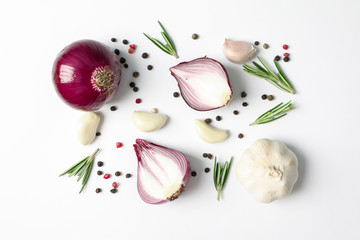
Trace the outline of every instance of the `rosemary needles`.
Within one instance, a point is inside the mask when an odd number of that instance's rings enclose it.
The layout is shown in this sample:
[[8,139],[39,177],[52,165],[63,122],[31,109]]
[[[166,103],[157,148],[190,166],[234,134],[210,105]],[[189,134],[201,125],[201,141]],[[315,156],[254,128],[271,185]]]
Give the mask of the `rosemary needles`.
[[178,57],[175,46],[173,43],[173,42],[163,26],[160,22],[159,20],[158,22],[163,31],[162,30],[161,34],[166,43],[165,46],[163,43],[156,39],[148,36],[147,34],[143,33],[147,38],[159,48],[166,53],[175,57],[175,58],[179,58]]
[[82,187],[79,193],[80,194],[84,188],[90,175],[92,168],[94,158],[96,154],[100,149],[96,149],[96,151],[91,155],[86,157],[82,160],[71,167],[59,176],[62,176],[66,174],[69,174],[68,178],[76,175],[78,176],[77,181],[80,181],[82,178]]
[[217,191],[217,199],[219,202],[220,198],[221,192],[223,189],[227,179],[231,165],[233,158],[232,156],[230,160],[231,161],[225,163],[224,165],[221,165],[221,163],[217,162],[217,158],[215,156],[214,168],[214,172],[213,177],[215,188]]
[[274,60],[274,63],[278,71],[278,73],[277,74],[273,72],[267,64],[259,57],[258,58],[259,60],[264,67],[264,68],[255,62],[253,60],[253,63],[255,67],[252,67],[246,64],[243,64],[243,70],[251,74],[264,79],[281,90],[290,93],[295,94],[295,90],[294,89],[279,66],[276,60]]
[[288,103],[283,104],[283,102],[274,107],[263,114],[257,118],[254,122],[250,123],[250,126],[258,124],[264,124],[278,119],[288,114],[287,113],[287,112],[295,108],[292,105],[291,101],[287,102]]

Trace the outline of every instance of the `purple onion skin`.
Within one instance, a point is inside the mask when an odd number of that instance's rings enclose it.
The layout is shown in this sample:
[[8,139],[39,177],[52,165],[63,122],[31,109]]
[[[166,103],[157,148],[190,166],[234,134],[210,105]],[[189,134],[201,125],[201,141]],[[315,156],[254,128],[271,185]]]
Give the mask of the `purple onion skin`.
[[164,203],[170,201],[169,199],[156,199],[146,193],[143,188],[139,179],[139,167],[142,163],[141,157],[141,153],[144,149],[145,150],[157,149],[157,151],[167,152],[172,155],[176,155],[186,160],[186,163],[182,162],[177,162],[180,166],[181,164],[182,169],[185,173],[185,174],[182,180],[184,189],[190,179],[191,169],[191,168],[190,164],[184,154],[176,150],[152,143],[142,139],[136,139],[136,144],[133,145],[138,161],[138,165],[137,184],[138,192],[143,201],[150,204],[159,204]]
[[[88,111],[94,111],[99,109],[112,99],[116,92],[120,84],[121,78],[121,65],[115,53],[106,45],[93,40],[81,40],[73,43],[64,48],[58,55],[54,63],[52,72],[53,76],[53,81],[58,94],[63,101],[72,107],[76,109]],[[105,67],[108,66],[108,70],[113,74],[113,83],[106,89],[97,91],[91,81],[94,71]]]
[[[209,58],[206,56],[199,58],[191,60],[192,61],[185,61],[180,63],[175,66],[174,66],[169,69],[171,73],[171,75],[175,78],[178,83],[179,91],[180,89],[181,96],[184,96],[184,93],[181,86],[179,82],[180,82],[179,78],[171,71],[172,68],[175,68],[182,65],[195,62],[200,60],[204,60],[204,59],[212,61],[219,65],[225,73],[226,75],[228,84],[230,88],[231,92],[233,92],[232,86],[231,86],[228,74],[225,68],[221,63],[214,59],[210,58]],[[225,106],[225,105],[213,108],[201,109],[198,108],[193,106],[193,104],[189,102],[186,98],[183,97],[184,100],[187,105],[191,108],[197,111],[209,111],[221,108]]]

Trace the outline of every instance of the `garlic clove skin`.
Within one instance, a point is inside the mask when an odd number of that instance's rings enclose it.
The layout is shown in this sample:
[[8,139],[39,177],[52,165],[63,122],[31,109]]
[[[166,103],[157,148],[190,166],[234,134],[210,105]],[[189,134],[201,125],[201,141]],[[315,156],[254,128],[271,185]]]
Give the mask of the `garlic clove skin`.
[[225,41],[223,45],[223,52],[226,58],[230,61],[236,63],[243,63],[253,58],[256,52],[256,48],[251,44],[247,42],[243,41],[235,41],[227,39],[225,39]]
[[100,122],[100,116],[98,115],[94,112],[85,112],[80,118],[78,122],[77,133],[78,140],[79,140],[81,144],[85,146],[86,145],[90,144],[95,138],[98,126]]
[[228,138],[228,131],[226,130],[220,129],[213,127],[206,123],[198,119],[196,119],[194,120],[195,128],[196,132],[199,137],[204,141],[210,143],[215,143],[223,141]]
[[298,177],[298,163],[296,155],[292,151],[288,149],[286,145],[278,141],[266,139],[258,139],[244,152],[236,167],[236,175],[238,180],[249,193],[257,200],[264,203],[269,203],[280,198],[287,196],[291,191]]
[[165,124],[168,118],[167,116],[163,114],[146,112],[138,111],[134,111],[131,116],[131,120],[135,127],[139,130],[145,132],[151,132],[159,129],[163,127]]

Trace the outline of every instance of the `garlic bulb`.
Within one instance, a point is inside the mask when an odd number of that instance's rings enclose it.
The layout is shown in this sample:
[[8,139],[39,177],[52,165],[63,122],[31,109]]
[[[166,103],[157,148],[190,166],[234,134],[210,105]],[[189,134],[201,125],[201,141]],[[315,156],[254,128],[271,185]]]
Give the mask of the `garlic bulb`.
[[223,51],[226,58],[230,61],[236,63],[243,63],[249,60],[254,56],[256,52],[256,48],[251,44],[247,42],[243,41],[234,41],[226,39],[223,45]]
[[278,141],[266,139],[258,139],[244,152],[236,167],[236,174],[237,178],[246,190],[257,200],[261,202],[268,203],[280,198],[284,197],[290,193],[298,177],[298,163],[296,155],[292,151],[288,149],[286,145]]
[[100,122],[100,116],[98,115],[94,112],[85,112],[80,118],[78,122],[77,129],[77,135],[80,142],[83,146],[90,144],[95,138],[97,129]]

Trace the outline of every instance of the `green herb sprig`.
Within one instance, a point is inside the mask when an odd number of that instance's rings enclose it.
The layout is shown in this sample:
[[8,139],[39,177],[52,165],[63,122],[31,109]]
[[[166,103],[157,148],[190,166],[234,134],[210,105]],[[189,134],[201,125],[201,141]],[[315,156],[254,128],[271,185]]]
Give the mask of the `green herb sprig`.
[[158,22],[163,31],[162,30],[161,34],[166,43],[165,45],[158,40],[154,38],[148,36],[147,34],[143,33],[148,39],[163,51],[168,54],[173,56],[177,59],[178,57],[175,46],[173,43],[173,42],[163,26],[160,22],[159,20]]
[[243,70],[251,74],[264,79],[273,85],[282,90],[289,93],[295,94],[295,90],[294,89],[279,66],[276,60],[274,60],[274,63],[278,71],[278,73],[277,74],[273,72],[267,64],[259,57],[258,58],[259,60],[264,67],[264,68],[255,62],[253,61],[254,66],[256,67],[252,67],[246,64],[243,64]]
[[78,176],[77,181],[80,181],[82,178],[82,187],[79,193],[80,194],[84,188],[89,178],[92,168],[94,158],[96,154],[100,149],[96,149],[96,151],[91,155],[86,157],[82,160],[71,167],[59,176],[62,176],[66,174],[69,174],[68,178],[76,175]]
[[223,189],[227,179],[231,165],[233,158],[234,157],[231,157],[230,162],[225,162],[224,166],[223,164],[222,166],[220,162],[217,162],[217,158],[215,156],[214,168],[214,172],[213,177],[215,188],[217,191],[217,199],[219,202],[220,198],[221,192]]
[[292,105],[291,101],[287,102],[288,103],[283,104],[283,102],[274,107],[263,114],[257,118],[254,122],[250,123],[250,126],[258,124],[264,124],[278,119],[288,114],[287,113],[287,112],[295,108]]

